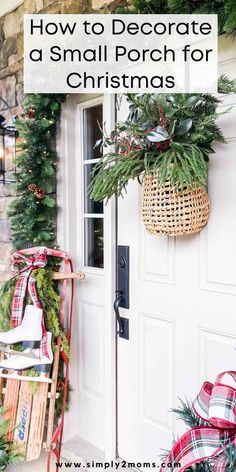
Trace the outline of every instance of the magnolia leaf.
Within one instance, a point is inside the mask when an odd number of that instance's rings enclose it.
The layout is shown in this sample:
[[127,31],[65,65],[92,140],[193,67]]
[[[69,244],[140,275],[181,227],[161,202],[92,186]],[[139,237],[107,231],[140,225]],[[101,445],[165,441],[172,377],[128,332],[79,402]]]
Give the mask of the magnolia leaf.
[[100,146],[103,140],[101,139],[100,139],[96,141],[94,147],[94,149]]
[[186,101],[184,105],[184,108],[189,108],[193,107],[198,103],[200,98],[196,95],[193,95],[189,97]]
[[178,125],[175,132],[176,135],[183,135],[187,133],[192,126],[192,119],[188,118],[187,119],[181,120]]
[[153,131],[148,134],[147,135],[148,140],[152,142],[159,142],[167,140],[169,138],[169,134],[167,132],[163,127],[159,126],[154,130],[156,131]]

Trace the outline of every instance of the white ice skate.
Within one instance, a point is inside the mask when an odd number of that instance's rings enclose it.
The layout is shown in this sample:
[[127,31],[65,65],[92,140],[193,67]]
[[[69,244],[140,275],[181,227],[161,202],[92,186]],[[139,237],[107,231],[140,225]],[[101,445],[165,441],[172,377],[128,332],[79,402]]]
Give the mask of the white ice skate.
[[[0,361],[0,376],[4,378],[9,378],[22,380],[45,381],[50,383],[52,380],[45,376],[45,374],[50,372],[53,359],[53,354],[51,345],[52,337],[52,333],[47,332],[47,350],[49,354],[49,357],[41,356],[41,350],[39,349],[32,351],[29,348],[21,353],[20,352],[16,355],[9,355],[8,353],[8,358]],[[42,374],[38,377],[33,377],[21,375],[18,374],[17,371],[22,371],[30,368],[34,368],[38,372]],[[9,371],[14,371],[13,373],[9,373]]]
[[40,342],[42,338],[42,310],[32,305],[27,305],[25,311],[23,319],[20,325],[6,332],[0,332],[0,343],[7,345],[14,344],[22,342],[25,349],[30,348],[35,349],[40,347]]

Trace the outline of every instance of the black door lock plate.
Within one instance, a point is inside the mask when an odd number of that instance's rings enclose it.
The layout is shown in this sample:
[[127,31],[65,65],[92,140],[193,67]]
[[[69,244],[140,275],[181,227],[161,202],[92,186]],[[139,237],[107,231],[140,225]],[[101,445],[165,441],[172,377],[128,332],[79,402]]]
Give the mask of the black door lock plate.
[[120,307],[124,308],[129,309],[129,246],[118,246],[117,259],[117,288],[116,292],[117,296],[114,302],[114,309],[119,329],[117,333],[120,337],[129,340],[129,319],[120,316],[119,309]]

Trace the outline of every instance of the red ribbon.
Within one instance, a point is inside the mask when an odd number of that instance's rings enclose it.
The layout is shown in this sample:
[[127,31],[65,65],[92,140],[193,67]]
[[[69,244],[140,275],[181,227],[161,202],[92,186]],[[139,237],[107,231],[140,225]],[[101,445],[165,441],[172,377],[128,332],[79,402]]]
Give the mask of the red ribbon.
[[236,382],[236,371],[227,371],[221,373],[217,376],[215,384],[205,381],[202,387],[192,406],[196,415],[205,422],[205,426],[195,427],[186,432],[175,444],[165,460],[165,465],[162,467],[161,472],[167,469],[170,471],[170,464],[174,469],[174,464],[179,463],[178,472],[181,472],[197,463],[210,458],[216,458],[214,465],[214,472],[224,472],[227,466],[227,460],[224,453],[224,448],[230,443],[234,444],[236,441],[236,389],[222,382],[223,376],[228,373]]
[[[28,290],[28,292],[34,305],[38,308],[42,308],[41,304],[38,298],[35,281],[34,277],[30,277],[31,272],[36,269],[45,267],[48,260],[48,256],[51,256],[63,258],[67,261],[69,256],[65,253],[55,249],[49,249],[45,247],[36,247],[29,249],[16,251],[12,254],[11,259],[12,263],[11,267],[17,277],[19,274],[14,291],[11,315],[11,325],[15,327],[21,324],[24,312],[25,297]],[[42,355],[48,357],[49,355],[47,348],[47,336],[44,318],[42,316],[42,327],[43,335],[41,345],[41,351]]]

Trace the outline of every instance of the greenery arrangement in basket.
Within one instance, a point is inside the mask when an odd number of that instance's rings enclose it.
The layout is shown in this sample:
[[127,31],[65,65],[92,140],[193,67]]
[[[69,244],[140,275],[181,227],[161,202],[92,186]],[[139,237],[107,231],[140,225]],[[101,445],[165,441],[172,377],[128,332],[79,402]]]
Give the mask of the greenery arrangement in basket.
[[[206,190],[207,182],[209,157],[214,151],[212,147],[213,142],[225,143],[225,139],[217,122],[219,116],[225,113],[230,109],[216,110],[221,100],[210,94],[128,94],[127,98],[129,105],[129,115],[126,121],[118,124],[116,128],[109,136],[103,132],[103,138],[97,142],[96,146],[106,147],[111,146],[113,150],[104,154],[92,172],[92,179],[89,189],[90,197],[96,201],[107,200],[115,194],[119,196],[123,194],[130,180],[137,178],[143,184],[142,201],[142,216],[144,225],[149,234],[157,235],[180,236],[199,232],[207,224],[210,213],[210,205],[208,195]],[[223,93],[236,92],[236,81],[230,81],[225,75],[219,78],[218,90]]]
[[[97,142],[96,146],[108,147],[113,146],[114,150],[104,154],[93,172],[93,178],[89,189],[91,198],[96,201],[108,199],[114,194],[121,195],[126,189],[129,180],[141,177],[146,174],[154,173],[158,179],[160,185],[164,185],[165,181],[177,184],[179,188],[199,186],[206,187],[207,179],[209,155],[214,152],[212,146],[213,142],[226,142],[217,122],[218,116],[228,111],[216,111],[221,99],[209,94],[128,94],[127,99],[129,103],[129,115],[125,123],[118,123],[117,127],[108,137],[105,132],[102,140]],[[236,91],[236,81],[230,81],[226,76],[221,76],[219,80],[219,92],[228,93]]]

